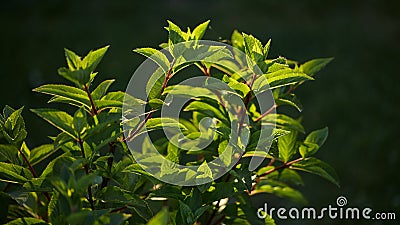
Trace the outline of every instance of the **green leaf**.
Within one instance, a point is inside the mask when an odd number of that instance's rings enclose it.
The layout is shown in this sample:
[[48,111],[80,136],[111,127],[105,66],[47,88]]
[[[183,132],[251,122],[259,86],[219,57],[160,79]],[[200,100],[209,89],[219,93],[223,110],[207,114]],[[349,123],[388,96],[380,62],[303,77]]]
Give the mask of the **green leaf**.
[[177,25],[170,21],[168,21],[169,27],[168,25],[169,37],[169,43],[173,44],[177,44],[178,43],[183,42],[187,39],[186,35]]
[[155,216],[148,221],[147,225],[168,225],[169,217],[169,213],[167,208],[165,207],[163,207]]
[[49,225],[45,221],[40,219],[29,217],[22,217],[24,218],[19,218],[11,221],[6,224],[7,225]]
[[103,110],[109,108],[122,108],[123,103],[119,101],[113,100],[106,100],[102,99],[100,100],[94,100],[94,102],[98,110]]
[[271,73],[269,73],[265,74],[265,76],[269,85],[270,90],[271,89],[275,88],[289,85],[309,80],[313,80],[315,79],[309,76],[304,73],[294,72],[293,70],[289,69],[284,69]]
[[300,122],[286,115],[282,114],[268,114],[268,115],[264,117],[261,121],[262,121],[263,125],[272,125],[276,123],[276,125],[278,128],[282,128],[284,129],[297,131],[301,133],[305,133],[304,127],[302,126]]
[[234,30],[231,36],[231,38],[232,46],[242,51],[243,52],[245,51],[244,46],[244,39],[241,33],[240,33],[236,30]]
[[256,38],[254,36],[243,33],[244,42],[245,50],[246,55],[250,57],[255,63],[261,62],[265,60],[264,52],[263,51],[263,47],[260,41]]
[[203,183],[207,183],[212,181],[213,179],[213,175],[211,170],[206,161],[204,161],[199,167],[197,172],[199,172],[202,174],[197,175],[196,180],[196,182]]
[[180,48],[175,48],[175,44],[186,41],[188,37],[187,38],[187,34],[182,31],[179,27],[170,21],[168,21],[169,26],[168,26],[167,30],[169,31],[168,44],[170,52],[175,58],[179,57],[183,52],[181,51],[185,50],[185,48],[179,47]]
[[69,69],[71,70],[75,70],[79,69],[80,66],[81,68],[81,59],[77,54],[70,50],[65,48],[64,51],[65,51],[65,55]]
[[275,102],[279,105],[289,105],[294,107],[300,112],[302,111],[303,107],[300,101],[296,96],[297,95],[290,93],[286,93],[288,94],[280,95],[276,100],[275,98]]
[[30,155],[29,162],[30,160],[31,165],[34,165],[40,162],[48,157],[52,154],[56,152],[57,149],[55,149],[53,144],[45,144],[40,146],[39,146],[31,150]]
[[146,86],[146,93],[149,95],[147,96],[149,100],[154,99],[160,99],[161,93],[162,95],[163,86],[165,78],[165,74],[163,70],[161,68],[157,68],[148,81],[147,85]]
[[221,183],[217,183],[211,187],[208,191],[203,193],[202,196],[204,205],[205,204],[209,204],[215,201],[233,196],[237,193],[237,189],[235,187],[235,183],[231,182],[225,182]]
[[339,187],[339,180],[338,176],[333,168],[328,164],[318,159],[311,157],[312,158],[307,158],[297,163],[291,165],[289,169],[293,169],[303,171],[317,175],[322,177],[333,183]]
[[14,164],[20,164],[20,161],[18,157],[18,149],[13,145],[6,145],[0,144],[0,156],[4,158],[4,160],[6,160]]
[[256,192],[267,193],[273,194],[279,197],[283,198],[287,198],[297,203],[302,205],[307,204],[307,201],[300,191],[296,190],[292,188],[286,184],[275,180],[269,179],[262,179],[256,187]]
[[86,71],[82,69],[72,70],[70,70],[64,67],[58,69],[58,74],[68,80],[74,83],[79,87],[82,87],[87,84],[90,80],[90,74]]
[[153,118],[149,119],[146,123],[146,127],[147,131],[149,131],[166,128],[176,128],[184,130],[187,130],[185,126],[178,121],[172,118],[167,118],[167,117],[165,118]]
[[304,185],[303,181],[301,177],[296,171],[286,168],[282,170],[279,175],[279,181],[290,184],[297,185]]
[[279,138],[278,139],[279,158],[283,160],[285,163],[289,161],[297,152],[295,146],[296,146],[297,136],[297,132],[295,131],[291,131],[290,133],[283,136]]
[[61,110],[44,108],[42,109],[31,109],[32,113],[33,112],[57,128],[66,133],[72,137],[76,139],[75,133],[73,127],[72,128],[73,123],[73,119],[69,114]]
[[184,224],[192,225],[195,221],[195,217],[190,207],[183,202],[181,201],[179,201],[179,208],[178,212],[180,212],[181,216],[181,217],[183,220]]
[[216,118],[226,124],[229,125],[228,115],[227,115],[223,112],[223,108],[218,105],[219,104],[214,102],[208,101],[193,101],[188,104],[184,109],[184,111],[197,111],[209,116],[212,118]]
[[89,52],[82,60],[81,64],[82,68],[89,72],[89,74],[93,72],[95,72],[94,71],[107,51],[109,47],[110,46],[105,46],[105,47],[92,51]]
[[210,22],[210,20],[206,20],[208,21],[202,23],[196,27],[193,31],[191,35],[191,39],[194,40],[200,40],[204,35],[207,29]]
[[9,113],[5,112],[4,119],[4,123],[0,123],[1,128],[3,135],[8,142],[12,144],[18,144],[22,142],[26,137],[27,133],[25,129],[25,123],[21,114],[22,114],[23,107],[17,110],[15,110],[10,107],[9,106],[10,110]]
[[173,186],[165,185],[151,193],[150,194],[148,197],[148,199],[149,199],[153,197],[159,197],[176,199],[180,200],[184,200],[184,194],[180,188],[178,187]]
[[83,132],[84,132],[87,127],[87,119],[86,112],[81,108],[76,111],[73,118],[73,123],[74,129],[76,132],[79,137]]
[[107,92],[112,83],[116,80],[112,79],[110,80],[106,80],[99,84],[91,94],[93,99],[98,100],[96,99],[101,99]]
[[128,191],[122,189],[116,186],[109,186],[104,188],[97,194],[98,198],[105,202],[127,204],[132,206],[147,207],[147,203],[143,200],[137,195]]
[[313,131],[307,136],[304,142],[300,147],[300,154],[301,154],[303,158],[308,157],[316,153],[326,140],[328,136],[328,129],[326,126],[325,128]]
[[105,214],[110,210],[107,209],[104,209],[100,210],[88,211],[88,210],[76,212],[70,215],[66,218],[66,221],[71,225],[93,225],[95,221]]
[[308,61],[300,66],[300,71],[310,76],[312,76],[316,73],[320,71],[322,69],[329,63],[334,59],[332,58],[318,58],[320,59],[315,59]]
[[166,55],[162,52],[156,49],[150,48],[137,48],[139,49],[135,49],[134,51],[147,57],[154,61],[157,65],[161,67],[164,72],[165,73],[167,73],[169,71],[170,67],[170,63]]
[[0,162],[0,181],[2,181],[12,183],[23,183],[27,181],[33,177],[29,170],[23,167],[16,165],[10,163]]

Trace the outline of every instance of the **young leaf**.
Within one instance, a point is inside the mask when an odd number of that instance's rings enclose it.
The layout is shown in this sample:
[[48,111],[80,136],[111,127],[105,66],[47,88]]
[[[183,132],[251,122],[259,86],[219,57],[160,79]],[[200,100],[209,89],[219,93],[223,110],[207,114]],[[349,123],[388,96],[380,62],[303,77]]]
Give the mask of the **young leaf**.
[[4,118],[5,122],[0,124],[2,129],[3,135],[9,143],[13,144],[17,144],[21,142],[26,138],[27,132],[25,129],[25,123],[21,114],[23,109],[23,107],[19,108],[21,109],[15,110],[9,113],[4,114],[9,116]]
[[243,33],[244,42],[245,50],[246,55],[250,57],[255,63],[261,62],[265,60],[264,52],[263,51],[263,47],[260,41],[256,38],[254,36]]
[[234,30],[231,36],[231,38],[232,46],[242,51],[243,52],[245,51],[244,46],[244,39],[242,35],[243,34],[241,34],[236,30]]
[[328,136],[328,129],[326,126],[325,128],[317,130],[314,131],[309,134],[306,138],[303,145],[300,146],[300,154],[301,154],[303,158],[308,157],[316,153],[326,140]]
[[77,54],[70,50],[65,48],[64,51],[65,51],[65,55],[67,62],[67,64],[70,70],[77,70],[80,66],[81,68],[81,59]]
[[179,27],[170,21],[168,21],[169,26],[168,27],[167,29],[169,32],[168,44],[170,53],[176,58],[177,58],[182,54],[185,49],[186,48],[178,47],[180,48],[175,48],[175,44],[186,41],[187,39],[187,34],[182,31]]
[[312,76],[316,73],[318,72],[322,69],[329,63],[334,59],[332,58],[318,58],[320,59],[315,59],[308,61],[300,66],[300,71],[310,76]]
[[333,183],[339,187],[339,180],[338,176],[333,168],[328,164],[318,159],[314,158],[310,157],[312,158],[307,158],[297,163],[291,165],[289,169],[293,169],[303,171],[317,175],[318,175],[324,178]]
[[210,20],[206,20],[208,21],[202,23],[196,27],[193,31],[191,35],[191,39],[194,40],[199,40],[203,37],[210,22]]
[[103,97],[107,93],[108,89],[115,80],[113,79],[109,80],[106,80],[99,84],[96,88],[91,94],[94,100],[95,99],[99,99]]
[[82,69],[73,70],[73,71],[68,69],[64,67],[58,69],[58,74],[68,80],[74,83],[76,86],[81,87],[82,87],[87,84],[90,80],[90,74],[86,71]]
[[42,109],[31,109],[32,113],[33,112],[51,124],[69,135],[74,138],[76,138],[75,133],[75,132],[72,126],[73,124],[73,119],[68,113],[56,109],[52,109],[44,108]]
[[81,64],[82,68],[88,72],[89,74],[93,73],[97,66],[100,62],[103,57],[107,51],[109,47],[110,46],[105,46],[105,47],[92,51],[89,52],[82,60]]

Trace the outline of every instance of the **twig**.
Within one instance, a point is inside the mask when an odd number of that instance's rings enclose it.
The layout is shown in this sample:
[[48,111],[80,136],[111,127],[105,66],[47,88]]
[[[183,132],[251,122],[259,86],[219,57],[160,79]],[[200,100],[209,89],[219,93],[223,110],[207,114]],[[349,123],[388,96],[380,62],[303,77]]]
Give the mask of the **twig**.
[[274,105],[260,116],[253,122],[257,122],[256,123],[258,122],[263,118],[269,114],[276,108],[278,107],[276,106],[278,106],[275,102]]

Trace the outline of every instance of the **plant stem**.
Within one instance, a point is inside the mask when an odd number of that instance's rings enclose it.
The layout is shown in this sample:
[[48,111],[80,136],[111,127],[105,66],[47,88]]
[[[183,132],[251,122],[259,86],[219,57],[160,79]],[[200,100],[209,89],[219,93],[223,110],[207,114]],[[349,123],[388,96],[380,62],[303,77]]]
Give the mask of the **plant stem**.
[[[131,141],[144,126],[149,119],[150,119],[153,113],[153,111],[150,111],[146,116],[144,120],[144,121],[141,122],[138,127],[130,136],[126,137],[123,141]],[[164,91],[170,78],[171,78],[173,70],[173,67],[175,63],[175,59],[174,58],[170,65],[170,67],[166,75],[160,91],[159,94],[161,95]]]
[[38,176],[34,169],[33,168],[29,161],[25,155],[22,151],[21,149],[18,149],[19,152],[23,158],[28,167],[34,178],[38,178]]
[[[109,144],[109,153],[112,154],[107,160],[107,164],[109,173],[111,173],[113,161],[114,157],[113,156],[115,152],[116,148],[115,143],[111,142]],[[103,182],[102,180],[101,188],[103,188],[107,186],[108,185],[108,181],[111,180],[107,177],[103,177]]]
[[276,108],[278,107],[276,106],[278,106],[275,102],[274,105],[269,109],[265,112],[253,122],[257,122],[256,123],[258,122],[263,118],[269,114]]
[[219,205],[221,200],[222,199],[218,200],[215,206],[215,208],[212,213],[208,220],[207,220],[206,224],[211,224],[211,223],[213,220],[216,214],[219,209],[220,206]]
[[91,114],[94,115],[98,115],[98,112],[95,105],[91,94],[89,90],[89,88],[86,84],[84,87],[84,89],[88,96],[91,106]]
[[[92,210],[94,210],[94,204],[92,194],[91,186],[89,185],[87,189],[88,195],[88,200],[90,204]],[[82,156],[85,160],[86,158],[86,156],[84,150],[83,140],[80,139],[80,137],[78,141],[81,151]],[[84,170],[87,176],[89,173],[88,164],[86,164],[88,163],[84,164]]]
[[151,117],[153,112],[152,111],[148,113],[145,118],[144,121],[142,121],[134,132],[126,138],[125,137],[124,141],[131,141],[139,132],[144,126],[146,123]]
[[[18,149],[19,152],[23,158],[29,169],[34,178],[38,178],[39,177],[29,161],[24,153],[23,153],[21,149]],[[46,192],[43,192],[43,193],[48,201],[52,200],[51,199],[50,195]]]

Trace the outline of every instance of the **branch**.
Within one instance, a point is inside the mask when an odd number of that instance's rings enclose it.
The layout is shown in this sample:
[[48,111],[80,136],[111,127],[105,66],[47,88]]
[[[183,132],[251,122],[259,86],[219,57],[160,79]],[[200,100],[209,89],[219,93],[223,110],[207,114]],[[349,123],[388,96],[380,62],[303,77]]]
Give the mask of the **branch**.
[[[131,141],[139,132],[144,126],[149,119],[151,118],[152,114],[155,111],[150,111],[146,116],[144,120],[132,134],[124,139],[123,141]],[[165,77],[163,84],[159,93],[161,95],[164,91],[170,78],[171,78],[173,71],[173,67],[175,63],[175,59],[174,58],[170,65],[170,67]]]
[[85,84],[84,89],[88,96],[91,106],[91,114],[94,115],[98,115],[98,112],[95,105],[91,94],[87,85],[86,86]]
[[[265,172],[264,174],[257,176],[256,181],[252,186],[252,192],[255,188],[255,187],[259,182],[261,177],[267,176],[268,175],[274,172],[291,166],[293,164],[302,161],[304,158],[301,157],[301,158],[296,159],[289,162],[283,164],[279,166]],[[271,166],[275,162],[275,158],[273,158],[268,165]]]

